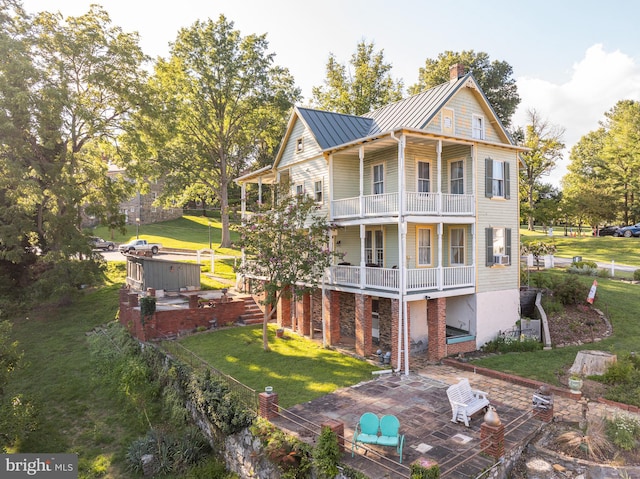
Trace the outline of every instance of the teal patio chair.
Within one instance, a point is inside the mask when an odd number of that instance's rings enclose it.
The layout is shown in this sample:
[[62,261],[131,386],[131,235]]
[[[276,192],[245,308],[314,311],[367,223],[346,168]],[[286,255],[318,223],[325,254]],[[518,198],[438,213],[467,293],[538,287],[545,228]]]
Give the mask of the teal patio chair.
[[[353,458],[358,443],[367,444],[377,444],[378,440],[379,426],[380,423],[377,415],[371,412],[367,412],[362,414],[358,423],[355,427],[352,445],[352,456]],[[367,451],[365,448],[365,456]]]
[[377,439],[377,443],[376,444],[384,446],[396,447],[398,453],[400,458],[398,463],[402,463],[402,452],[404,439],[404,435],[399,434],[400,423],[397,417],[393,415],[385,415],[380,420],[380,435]]

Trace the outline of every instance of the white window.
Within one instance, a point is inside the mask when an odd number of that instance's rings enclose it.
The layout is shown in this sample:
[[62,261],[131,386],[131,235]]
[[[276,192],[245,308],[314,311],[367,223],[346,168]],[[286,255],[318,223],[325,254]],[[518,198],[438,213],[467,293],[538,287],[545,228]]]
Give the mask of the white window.
[[465,237],[463,228],[451,228],[450,231],[450,235],[451,251],[450,262],[452,265],[457,264],[465,264],[464,251],[464,243]]
[[486,262],[487,266],[500,265],[511,265],[511,228],[488,228],[485,230],[486,234],[486,247],[487,255]]
[[367,265],[374,264],[382,267],[384,263],[384,255],[383,234],[382,230],[367,230],[365,234],[365,261]]
[[297,184],[295,187],[297,196],[298,195],[303,195],[304,193],[304,185],[302,184]]
[[464,194],[464,163],[462,159],[458,161],[453,161],[450,166],[450,180],[451,194]]
[[323,202],[323,184],[322,180],[319,180],[314,182],[314,197],[316,202],[321,203]]
[[422,161],[417,161],[417,191],[420,193],[426,193],[430,192],[430,163]]
[[384,164],[373,165],[373,194],[378,195],[384,193]]
[[432,264],[432,230],[429,228],[418,228],[417,233],[417,266],[428,266]]
[[484,117],[477,115],[472,115],[472,138],[484,140],[485,138],[485,134]]
[[510,198],[509,175],[509,164],[506,162],[485,158],[485,196],[491,198],[495,197],[508,199]]
[[296,141],[296,153],[301,153],[303,150],[304,152],[304,145],[303,138],[298,138]]

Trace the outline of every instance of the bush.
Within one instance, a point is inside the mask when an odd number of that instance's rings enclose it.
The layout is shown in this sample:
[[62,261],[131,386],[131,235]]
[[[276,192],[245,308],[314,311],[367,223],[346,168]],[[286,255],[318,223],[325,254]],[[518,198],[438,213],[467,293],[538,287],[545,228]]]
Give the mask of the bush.
[[339,472],[338,465],[341,455],[337,435],[328,427],[324,427],[321,433],[317,443],[313,451],[313,463],[320,479],[331,479],[337,476]]
[[497,338],[484,344],[481,348],[482,352],[493,353],[524,352],[529,352],[543,349],[543,345],[538,339],[521,337],[517,339],[503,336],[498,336]]
[[552,288],[554,297],[556,297],[563,305],[578,304],[582,302],[587,296],[590,289],[585,285],[574,275],[570,275],[568,276],[564,276],[560,281],[555,280]]
[[606,420],[606,433],[610,441],[619,448],[628,451],[633,450],[636,446],[637,439],[640,438],[640,422],[636,418],[626,415],[620,415],[622,416],[617,416],[612,420]]
[[640,281],[640,269],[636,269],[633,274],[633,279],[636,281]]

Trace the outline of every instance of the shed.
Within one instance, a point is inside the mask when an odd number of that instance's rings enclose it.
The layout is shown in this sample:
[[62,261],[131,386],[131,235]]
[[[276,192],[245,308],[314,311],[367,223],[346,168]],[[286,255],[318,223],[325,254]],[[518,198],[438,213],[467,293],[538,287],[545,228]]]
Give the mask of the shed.
[[150,288],[158,290],[173,291],[178,291],[186,288],[200,290],[200,283],[201,265],[197,264],[165,260],[141,256],[127,256],[127,272],[126,283],[131,289],[145,291]]

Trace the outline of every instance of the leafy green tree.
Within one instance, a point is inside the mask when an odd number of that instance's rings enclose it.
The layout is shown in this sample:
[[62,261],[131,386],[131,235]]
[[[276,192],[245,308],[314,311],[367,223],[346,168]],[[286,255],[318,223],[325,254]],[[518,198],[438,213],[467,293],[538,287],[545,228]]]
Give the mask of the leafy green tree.
[[528,229],[533,230],[536,213],[534,206],[537,197],[541,197],[537,191],[542,185],[541,180],[543,176],[548,174],[556,166],[557,162],[561,158],[564,147],[562,140],[564,129],[551,124],[547,120],[543,120],[535,110],[530,110],[529,115],[529,123],[524,130],[524,146],[530,148],[528,152],[520,153],[526,165],[519,170],[519,184],[521,196],[526,203],[526,210],[528,214]]
[[402,80],[394,80],[390,73],[392,65],[384,61],[384,50],[376,51],[374,42],[368,43],[363,40],[357,46],[356,51],[352,56],[350,61],[351,69],[337,61],[334,55],[330,53],[326,68],[326,76],[323,86],[313,87],[311,104],[315,107],[326,110],[346,114],[361,115],[398,100],[402,99],[403,85]]
[[604,128],[600,128],[582,137],[572,148],[569,157],[568,173],[562,178],[563,197],[564,195],[563,209],[569,218],[575,219],[577,223],[585,221],[594,226],[616,222],[621,203],[607,177],[606,161],[603,156],[603,145],[607,134]]
[[607,178],[611,182],[622,199],[622,211],[625,224],[635,223],[640,213],[640,203],[637,197],[640,192],[640,102],[633,100],[621,100],[610,111],[605,114],[606,118],[604,124],[607,134],[603,142],[602,155]]
[[[0,3],[0,20],[3,24],[0,41],[0,135],[3,139],[0,156],[0,258],[14,273],[15,284],[35,283],[29,275],[33,271],[37,280],[43,270],[55,278],[54,287],[39,290],[46,294],[60,292],[91,280],[91,268],[77,262],[78,255],[90,255],[91,251],[81,229],[82,209],[90,201],[93,214],[103,219],[119,220],[112,213],[115,204],[125,197],[126,187],[117,187],[106,181],[106,162],[99,143],[115,138],[124,126],[123,121],[141,101],[137,94],[145,75],[142,67],[145,57],[138,46],[138,37],[111,25],[107,12],[94,5],[86,15],[63,19],[61,15],[43,12],[30,19],[14,2],[6,0]],[[29,265],[41,263],[36,269]]]
[[274,54],[267,52],[268,44],[265,35],[249,35],[244,38],[222,14],[217,21],[196,21],[192,26],[181,30],[172,46],[170,59],[158,59],[154,76],[148,85],[153,96],[151,108],[135,120],[136,129],[126,140],[127,144],[138,148],[136,162],[130,166],[145,174],[165,175],[166,189],[160,201],[185,200],[184,192],[191,192],[196,200],[203,188],[212,190],[221,208],[222,236],[221,247],[231,246],[229,223],[229,192],[233,179],[252,163],[258,164],[275,151],[286,125],[287,116],[293,103],[299,99],[300,93],[287,69],[274,65]]
[[415,94],[426,89],[434,87],[450,80],[450,67],[459,63],[463,64],[467,71],[471,71],[481,87],[487,98],[505,127],[509,127],[511,118],[520,102],[512,67],[507,62],[494,60],[492,63],[487,53],[469,50],[460,52],[447,51],[440,53],[436,59],[426,58],[425,65],[419,69],[418,82],[409,88],[410,94]]
[[288,194],[283,187],[278,203],[270,209],[265,209],[246,218],[242,225],[235,227],[241,238],[238,245],[244,249],[247,259],[239,269],[242,274],[259,279],[256,283],[257,290],[264,293],[263,344],[265,351],[269,351],[267,331],[267,325],[275,311],[280,298],[295,295],[299,296],[317,287],[327,268],[336,254],[329,250],[330,228],[324,216],[317,213],[318,206],[312,197]]

